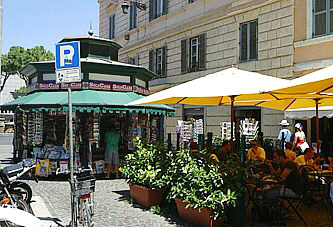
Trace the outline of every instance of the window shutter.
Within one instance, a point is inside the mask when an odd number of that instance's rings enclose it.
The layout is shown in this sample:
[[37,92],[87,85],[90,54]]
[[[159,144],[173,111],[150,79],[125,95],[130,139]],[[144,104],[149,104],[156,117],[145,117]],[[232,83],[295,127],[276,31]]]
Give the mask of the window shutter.
[[187,39],[185,39],[181,41],[181,73],[186,73],[188,68],[188,52],[187,43]]
[[199,35],[199,69],[202,70],[206,69],[206,33]]
[[257,28],[258,22],[256,21],[252,21],[254,22],[251,22],[249,26],[250,26],[250,44],[250,60],[254,60],[257,59],[258,55],[257,47],[258,39],[257,32]]
[[163,46],[162,49],[162,77],[166,77],[167,75],[167,46]]
[[112,39],[115,38],[115,15],[113,15],[112,18],[113,21],[112,26]]
[[163,15],[166,15],[168,12],[168,2],[170,1],[166,0],[163,0]]
[[155,14],[156,6],[156,0],[149,0],[149,21],[153,21],[151,20],[155,19],[155,18],[156,12]]
[[109,39],[111,39],[115,38],[115,15],[111,15],[109,18]]
[[129,29],[130,31],[133,27],[133,23],[132,23],[134,18],[133,17],[133,3],[130,4],[129,15]]
[[241,24],[240,27],[240,61],[246,61],[247,59],[247,49],[248,47],[247,42],[248,44],[247,37],[247,24]]
[[155,72],[155,66],[154,68],[155,62],[155,52],[156,51],[153,50],[149,51],[149,70],[153,72]]

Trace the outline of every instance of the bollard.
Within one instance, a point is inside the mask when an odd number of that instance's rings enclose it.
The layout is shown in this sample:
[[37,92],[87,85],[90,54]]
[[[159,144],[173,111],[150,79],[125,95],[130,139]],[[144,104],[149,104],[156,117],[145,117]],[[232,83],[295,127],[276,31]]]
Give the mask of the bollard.
[[207,143],[210,145],[212,145],[213,133],[212,132],[208,132],[207,135]]
[[179,151],[180,149],[180,134],[178,131],[177,135],[177,139],[176,150]]
[[169,152],[172,148],[171,135],[171,133],[168,133],[168,143],[167,141],[168,146],[167,147]]
[[203,135],[202,134],[198,134],[198,145],[199,151],[203,150],[204,146]]
[[[245,219],[244,194],[240,196],[239,196],[237,200],[236,201],[236,207],[230,207],[229,220],[231,225],[232,224],[234,226],[245,226]],[[246,146],[245,137],[243,134],[240,139],[240,144],[241,160],[241,164],[243,168],[245,164],[245,150]],[[244,183],[242,179],[242,183],[243,191],[245,191],[244,188]],[[244,176],[241,178],[244,179]]]

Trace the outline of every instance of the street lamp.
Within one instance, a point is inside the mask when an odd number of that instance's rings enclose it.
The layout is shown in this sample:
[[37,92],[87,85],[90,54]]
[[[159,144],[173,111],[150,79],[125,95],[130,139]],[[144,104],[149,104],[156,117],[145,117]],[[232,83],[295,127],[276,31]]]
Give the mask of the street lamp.
[[122,8],[123,14],[127,14],[128,13],[129,5],[130,2],[131,3],[135,4],[135,6],[141,10],[146,10],[146,5],[137,1],[138,0],[134,1],[130,1],[129,0],[129,4],[128,1],[126,0],[125,0],[121,6]]

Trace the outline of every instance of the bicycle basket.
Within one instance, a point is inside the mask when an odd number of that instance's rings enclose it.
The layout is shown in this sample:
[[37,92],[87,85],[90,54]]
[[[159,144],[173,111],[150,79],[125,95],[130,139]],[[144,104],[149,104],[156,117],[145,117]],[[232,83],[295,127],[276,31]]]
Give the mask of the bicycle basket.
[[89,175],[87,176],[79,177],[75,177],[74,183],[75,195],[80,196],[91,193],[95,192],[95,185],[96,179],[93,175]]

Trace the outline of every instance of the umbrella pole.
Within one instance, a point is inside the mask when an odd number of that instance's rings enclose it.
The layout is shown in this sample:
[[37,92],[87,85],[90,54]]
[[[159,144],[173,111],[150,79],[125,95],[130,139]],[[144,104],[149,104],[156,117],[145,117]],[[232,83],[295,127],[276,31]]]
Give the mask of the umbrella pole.
[[234,98],[236,97],[232,96],[230,97],[231,99],[231,142],[233,142],[234,134],[234,119],[235,121],[234,117],[235,119],[234,112],[235,114],[234,109]]
[[314,99],[316,103],[316,137],[317,151],[319,155],[319,117],[318,108],[319,100],[321,99]]

